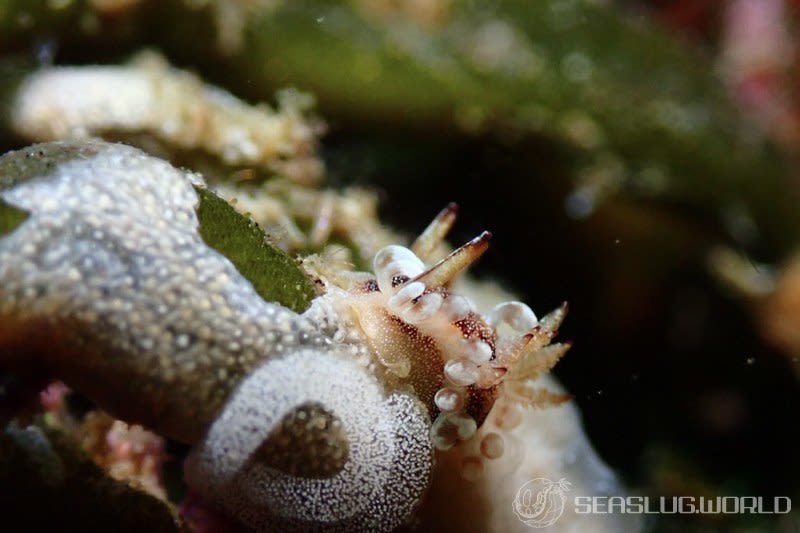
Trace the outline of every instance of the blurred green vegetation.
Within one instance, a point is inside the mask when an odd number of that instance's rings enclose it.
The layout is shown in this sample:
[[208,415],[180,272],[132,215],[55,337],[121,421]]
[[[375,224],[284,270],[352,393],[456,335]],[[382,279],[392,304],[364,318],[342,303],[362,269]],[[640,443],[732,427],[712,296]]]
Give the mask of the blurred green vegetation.
[[[731,105],[709,59],[643,19],[583,0],[498,0],[490,2],[455,1],[436,24],[419,24],[412,15],[372,13],[360,3],[307,0],[287,2],[226,2],[240,11],[241,23],[225,30],[241,39],[238,48],[221,47],[218,32],[224,23],[223,2],[141,1],[117,10],[97,11],[90,2],[4,1],[0,10],[0,54],[35,49],[48,60],[85,62],[114,60],[143,46],[156,46],[177,63],[197,68],[204,77],[254,101],[269,100],[276,89],[290,85],[315,94],[321,114],[334,126],[378,128],[415,135],[485,138],[524,147],[530,138],[551,140],[563,154],[559,163],[577,189],[571,205],[576,214],[588,214],[605,195],[623,194],[715,210],[721,220],[734,211],[753,221],[762,250],[779,256],[796,244],[800,217],[796,194],[786,194],[787,168],[780,154]],[[532,191],[531,184],[521,183],[520,189]]]

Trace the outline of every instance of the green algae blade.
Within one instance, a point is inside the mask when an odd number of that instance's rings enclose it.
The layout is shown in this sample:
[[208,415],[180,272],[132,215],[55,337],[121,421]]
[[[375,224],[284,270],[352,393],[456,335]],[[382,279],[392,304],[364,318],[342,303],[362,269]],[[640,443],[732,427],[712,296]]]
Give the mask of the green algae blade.
[[0,237],[8,234],[13,231],[28,218],[28,212],[17,208],[1,200],[0,201]]
[[209,190],[196,187],[200,200],[197,213],[200,224],[200,235],[207,244],[228,258],[245,278],[251,282],[255,289],[265,300],[275,302],[298,312],[306,309],[314,295],[314,290],[309,280],[297,265],[296,261],[281,250],[271,245],[262,230],[251,220],[239,213],[228,203]]

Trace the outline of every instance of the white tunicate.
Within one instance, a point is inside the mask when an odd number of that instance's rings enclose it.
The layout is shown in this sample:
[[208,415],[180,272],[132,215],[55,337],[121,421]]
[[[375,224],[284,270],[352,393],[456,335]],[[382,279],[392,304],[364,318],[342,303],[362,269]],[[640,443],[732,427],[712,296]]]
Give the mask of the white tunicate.
[[[219,503],[253,530],[303,530],[320,528],[345,531],[390,531],[399,526],[407,517],[427,486],[431,463],[431,446],[426,415],[418,402],[403,393],[386,397],[376,379],[355,363],[335,353],[303,348],[277,360],[269,361],[242,381],[186,463],[186,482],[204,497]],[[285,414],[308,402],[315,402],[340,419],[349,441],[350,455],[344,467],[333,477],[298,477],[284,473],[251,458],[279,424]]]
[[449,360],[445,365],[444,372],[447,378],[454,384],[460,386],[468,386],[474,384],[480,376],[479,367],[470,361],[462,359]]
[[[204,84],[196,77],[169,67],[165,60],[152,52],[142,53],[128,65],[114,66],[54,67],[49,65],[53,50],[53,44],[44,40],[37,50],[42,67],[26,77],[17,90],[9,127],[18,134],[29,139],[48,140],[91,137],[110,130],[117,132],[145,132],[158,138],[167,145],[208,152],[233,165],[264,166],[299,179],[309,179],[318,173],[318,160],[302,148],[315,139],[317,128],[304,117],[303,104],[299,98],[279,98],[279,111],[275,112],[264,106],[249,106],[222,89]],[[202,125],[190,117],[203,116]],[[70,0],[48,0],[62,4]]]
[[537,325],[538,319],[530,307],[523,303],[515,301],[501,303],[494,307],[489,313],[486,318],[487,324],[494,328],[504,322],[511,326],[516,332],[527,332]]

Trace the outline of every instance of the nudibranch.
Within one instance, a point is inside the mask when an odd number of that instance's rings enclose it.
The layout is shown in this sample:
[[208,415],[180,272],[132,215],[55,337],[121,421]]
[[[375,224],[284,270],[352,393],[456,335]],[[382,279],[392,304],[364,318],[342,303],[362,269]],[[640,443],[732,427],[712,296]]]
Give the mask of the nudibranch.
[[[389,531],[406,523],[420,503],[431,478],[434,454],[473,441],[499,393],[507,403],[542,405],[563,401],[567,396],[530,388],[530,379],[549,369],[568,348],[566,344],[549,345],[566,311],[565,306],[539,320],[525,304],[506,301],[482,316],[469,299],[452,291],[452,280],[487,249],[488,232],[430,266],[425,265],[455,219],[455,207],[447,207],[409,248],[389,245],[374,257],[374,273],[316,271],[323,291],[302,314],[263,299],[227,258],[206,244],[198,232],[198,188],[205,187],[201,177],[124,145],[87,141],[45,143],[7,154],[0,161],[0,203],[26,213],[26,219],[0,237],[0,368],[37,368],[53,374],[115,416],[193,446],[185,470],[188,486],[253,530]],[[490,432],[478,445],[488,459],[502,455],[502,436]]]
[[526,304],[514,301],[499,303],[484,316],[468,298],[453,291],[451,285],[459,275],[487,250],[491,233],[485,232],[428,267],[425,262],[442,243],[456,217],[456,205],[452,204],[445,208],[408,248],[396,244],[383,248],[374,257],[373,274],[318,271],[319,281],[325,288],[325,294],[315,300],[306,315],[325,327],[335,337],[349,336],[366,345],[374,361],[374,372],[392,389],[407,390],[424,403],[432,417],[431,440],[437,450],[444,451],[471,438],[486,418],[501,390],[520,403],[531,405],[557,404],[567,400],[569,396],[528,387],[529,380],[550,369],[569,348],[569,344],[550,344],[566,312],[566,303],[540,320]]

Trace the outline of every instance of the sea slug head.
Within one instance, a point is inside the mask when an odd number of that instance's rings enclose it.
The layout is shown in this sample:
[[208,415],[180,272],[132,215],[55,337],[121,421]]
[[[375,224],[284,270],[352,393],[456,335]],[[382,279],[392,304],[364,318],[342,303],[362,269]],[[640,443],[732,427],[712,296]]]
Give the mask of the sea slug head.
[[540,320],[527,305],[515,301],[503,302],[484,314],[480,313],[470,299],[458,293],[453,286],[454,279],[487,250],[491,234],[486,231],[430,266],[425,263],[440,246],[455,219],[457,207],[450,203],[408,248],[393,244],[378,251],[373,260],[373,274],[315,272],[327,292],[314,303],[306,315],[321,324],[333,313],[342,318],[342,340],[357,331],[357,336],[371,351],[375,374],[391,389],[410,391],[426,405],[433,421],[431,439],[435,448],[443,451],[474,436],[499,396],[524,404],[538,406],[564,402],[567,396],[529,388],[531,380],[549,370],[568,349],[570,344],[550,344],[567,311],[566,303]]

